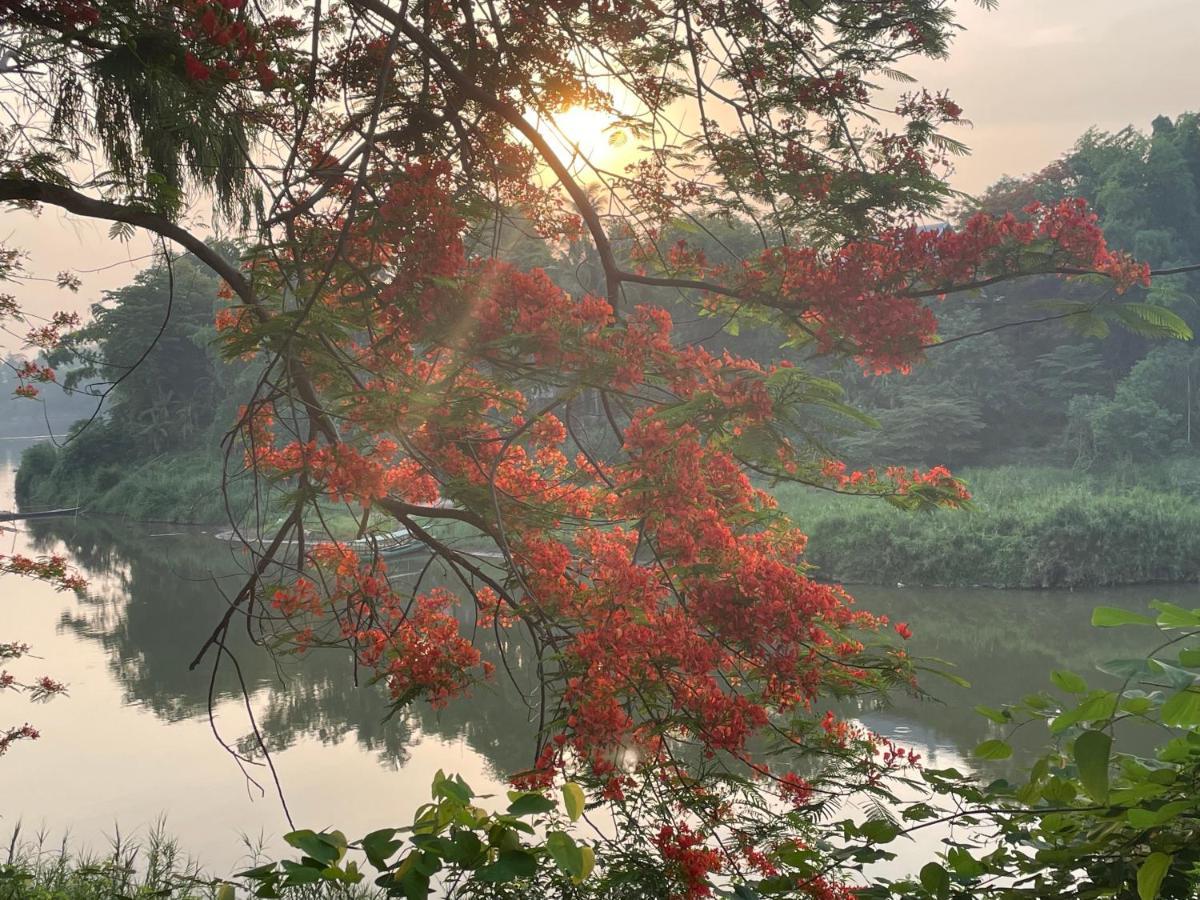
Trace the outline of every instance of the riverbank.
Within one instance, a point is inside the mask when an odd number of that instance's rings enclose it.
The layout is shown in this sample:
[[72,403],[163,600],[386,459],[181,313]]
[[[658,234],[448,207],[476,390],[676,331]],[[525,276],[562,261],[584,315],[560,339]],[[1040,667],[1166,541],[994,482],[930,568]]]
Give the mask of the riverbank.
[[[1188,583],[1200,579],[1200,461],[1178,461],[1092,474],[1052,468],[1004,467],[963,471],[975,498],[973,510],[907,514],[876,500],[836,495],[795,485],[781,485],[774,490],[781,506],[810,537],[808,557],[821,577],[842,582],[956,587],[1071,588],[1157,583]],[[84,465],[47,443],[26,449],[16,479],[17,499],[23,508],[73,507],[139,521],[210,525],[229,522],[228,510],[246,508],[249,490],[235,480],[230,486],[229,508],[221,491],[222,459],[199,452],[163,456],[128,468],[107,464]],[[348,511],[331,508],[321,525],[352,537],[360,524]]]
[[[222,459],[218,456],[203,452],[163,455],[141,463],[125,464],[80,460],[47,442],[27,448],[22,454],[15,485],[16,500],[22,509],[61,507],[79,507],[89,512],[108,514],[139,521],[207,525],[227,522],[229,517],[222,489]],[[229,499],[235,509],[243,505],[249,493],[235,482],[230,487]]]
[[[118,517],[138,522],[228,527],[231,520],[242,523],[242,534],[273,536],[273,529],[282,524],[284,511],[273,507],[267,511],[254,506],[247,473],[238,473],[222,491],[223,467],[221,457],[202,452],[165,455],[140,464],[121,466],[105,463],[84,464],[46,442],[25,448],[14,480],[17,505],[24,511],[76,507],[86,513]],[[305,528],[313,534],[347,540],[358,538],[363,525],[359,508],[328,501],[318,517],[305,520]],[[387,542],[398,527],[394,520],[379,511],[367,521],[366,531]],[[429,526],[441,540],[460,542],[471,537],[472,531],[455,523],[440,522]]]
[[823,578],[852,583],[1015,588],[1072,588],[1134,584],[1194,582],[1200,574],[1200,466],[1189,460],[1104,474],[1077,473],[1067,469],[1006,467],[962,472],[975,497],[974,510],[914,514],[901,512],[880,501],[835,495],[795,485],[782,485],[775,491],[781,506],[809,536],[808,557]]

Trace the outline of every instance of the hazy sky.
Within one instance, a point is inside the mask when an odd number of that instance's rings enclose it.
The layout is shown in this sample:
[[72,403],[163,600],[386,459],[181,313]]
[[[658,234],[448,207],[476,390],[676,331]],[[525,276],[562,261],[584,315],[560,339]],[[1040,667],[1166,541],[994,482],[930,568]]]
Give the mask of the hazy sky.
[[972,156],[958,162],[954,186],[971,193],[980,191],[1002,174],[1017,175],[1035,171],[1066,151],[1086,128],[1118,129],[1130,124],[1146,129],[1154,116],[1200,109],[1200,1],[1183,0],[1001,0],[997,11],[984,11],[968,0],[959,0],[959,20],[968,30],[957,38],[947,61],[914,61],[904,68],[929,88],[947,88],[974,124],[953,134],[971,146]]
[[[959,0],[959,21],[968,29],[959,36],[947,61],[912,61],[904,68],[929,89],[948,89],[974,124],[953,132],[973,148],[973,156],[958,161],[954,187],[977,193],[1001,175],[1034,172],[1067,150],[1089,125],[1113,130],[1130,123],[1145,129],[1156,114],[1173,115],[1200,106],[1200,0],[1000,0],[1000,9],[989,13],[968,0]],[[81,273],[84,287],[77,296],[65,295],[45,283],[28,285],[19,292],[30,309],[73,308],[83,311],[106,290],[127,283],[153,245],[141,234],[128,245],[107,240],[107,224],[81,222],[49,208],[38,218],[19,212],[0,213],[0,242],[30,249],[32,273],[52,278],[60,269],[104,269]],[[14,345],[0,334],[0,347]]]

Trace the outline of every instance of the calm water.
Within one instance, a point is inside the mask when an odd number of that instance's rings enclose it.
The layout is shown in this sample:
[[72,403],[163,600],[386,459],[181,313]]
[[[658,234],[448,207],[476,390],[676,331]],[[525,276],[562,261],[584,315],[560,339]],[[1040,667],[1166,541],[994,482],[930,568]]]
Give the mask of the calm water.
[[[275,846],[288,825],[268,771],[250,769],[265,791],[251,785],[214,736],[208,717],[209,667],[189,673],[187,665],[225,607],[220,588],[234,584],[241,565],[233,550],[202,529],[132,525],[109,519],[81,518],[14,523],[17,530],[0,532],[0,552],[65,552],[91,582],[90,597],[81,601],[25,579],[4,578],[1,639],[28,642],[41,660],[21,660],[12,668],[24,678],[48,673],[70,684],[70,696],[37,707],[14,695],[0,695],[0,725],[29,721],[42,731],[41,741],[16,745],[0,762],[0,835],[20,820],[29,831],[42,826],[56,839],[68,831],[75,842],[102,848],[118,823],[125,835],[165,817],[168,830],[213,871],[225,872],[246,859],[239,833]],[[272,752],[289,809],[298,827],[339,827],[353,835],[409,821],[438,768],[460,772],[477,791],[501,789],[501,774],[529,765],[531,726],[522,693],[503,677],[437,714],[423,705],[385,723],[382,696],[372,687],[355,688],[345,656],[317,653],[279,669],[262,650],[246,645],[237,652],[253,709]],[[946,703],[902,699],[889,708],[856,710],[868,727],[915,747],[930,764],[965,766],[971,747],[990,735],[988,724],[970,710],[978,703],[995,705],[1048,686],[1049,671],[1067,667],[1086,675],[1097,662],[1146,650],[1145,637],[1134,630],[1096,630],[1087,626],[1091,608],[1101,603],[1139,608],[1156,596],[1188,606],[1200,605],[1195,586],[1155,587],[1068,593],[860,588],[855,592],[864,606],[912,624],[911,652],[953,661],[972,686],[968,691],[931,678],[925,687]],[[215,684],[214,724],[227,742],[245,741],[250,731],[245,702],[231,671]],[[0,440],[0,509],[11,507],[12,477],[21,445]],[[520,648],[510,648],[509,661],[522,680]],[[481,645],[485,655],[498,662],[497,647]]]

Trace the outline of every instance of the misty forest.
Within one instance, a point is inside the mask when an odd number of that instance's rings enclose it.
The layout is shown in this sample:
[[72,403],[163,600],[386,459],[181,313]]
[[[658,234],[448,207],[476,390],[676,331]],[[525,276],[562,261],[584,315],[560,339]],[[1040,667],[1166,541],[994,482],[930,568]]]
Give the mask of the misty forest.
[[[1072,64],[1103,93],[1110,45],[1050,4],[1013,0],[668,0],[314,0],[8,0],[0,4],[0,216],[0,581],[5,589],[0,668],[0,899],[447,898],[941,900],[956,898],[1200,898],[1200,350],[1200,120],[1166,83],[1198,83],[1186,42],[1200,16],[1152,15],[1120,44],[1145,81],[1101,114],[1069,87]],[[1019,121],[1003,95],[1029,88],[1043,106]],[[1097,22],[1128,22],[1114,2],[1096,0]],[[1040,58],[1023,70],[1015,46]]]

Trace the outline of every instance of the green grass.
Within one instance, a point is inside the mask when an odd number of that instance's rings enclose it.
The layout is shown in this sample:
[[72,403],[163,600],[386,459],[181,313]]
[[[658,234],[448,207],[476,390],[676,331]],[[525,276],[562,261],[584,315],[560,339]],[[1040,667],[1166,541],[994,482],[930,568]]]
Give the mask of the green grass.
[[[104,852],[78,851],[66,840],[52,845],[43,832],[26,839],[19,824],[15,826],[5,849],[0,851],[0,900],[181,900],[222,900],[252,896],[240,886],[230,895],[231,884],[221,893],[224,881],[205,873],[199,865],[181,851],[177,842],[167,834],[160,821],[142,840],[124,840],[118,832]],[[372,887],[319,884],[284,889],[281,894],[285,900],[369,900],[383,895]],[[245,840],[250,867],[262,861],[262,849]]]
[[[124,468],[109,464],[79,464],[49,444],[38,444],[24,451],[16,479],[17,499],[24,509],[81,506],[86,512],[116,516],[136,521],[227,525],[232,511],[248,533],[271,534],[286,518],[290,500],[286,492],[273,489],[257,515],[251,504],[250,477],[245,472],[230,480],[228,510],[221,492],[222,467],[220,457],[197,453],[166,456]],[[310,506],[305,516],[305,530],[311,533],[348,541],[359,536],[362,511],[353,505],[321,500],[319,513]],[[463,549],[479,545],[479,533],[462,521],[428,519],[423,524],[436,538]],[[394,519],[376,509],[367,521],[367,533],[386,534],[399,528]]]
[[926,585],[1048,588],[1195,581],[1200,571],[1200,464],[1180,461],[1145,469],[1095,475],[1061,469],[1009,467],[963,472],[975,497],[975,510],[908,515],[876,500],[835,495],[794,485],[780,486],[775,492],[781,506],[809,536],[809,558],[822,577],[851,582]]
[[57,845],[49,845],[45,834],[35,835],[32,840],[23,840],[19,823],[13,830],[7,849],[7,858],[0,867],[0,900],[111,900],[120,896],[139,900],[162,897],[171,900],[197,900],[217,897],[217,886],[201,883],[205,880],[198,866],[182,854],[176,842],[167,836],[161,827],[153,828],[144,841],[129,843],[116,836],[105,853],[75,852],[65,840]]
[[[49,444],[39,444],[25,451],[16,481],[17,497],[23,508],[71,507],[143,521],[211,524],[228,520],[221,490],[222,466],[220,457],[202,453],[193,453],[163,456],[135,465],[74,465],[67,454],[56,452]],[[235,479],[230,486],[230,497],[235,509],[245,505],[249,493]]]

